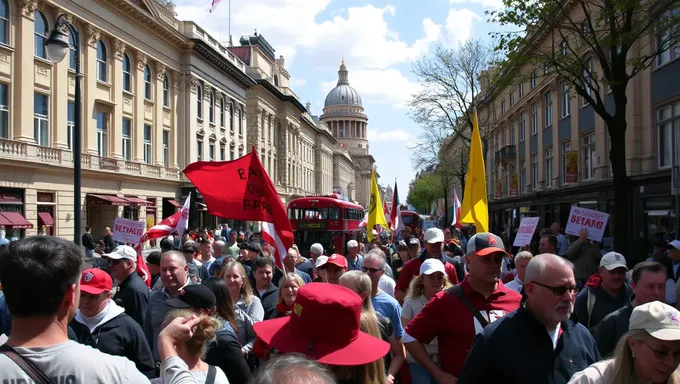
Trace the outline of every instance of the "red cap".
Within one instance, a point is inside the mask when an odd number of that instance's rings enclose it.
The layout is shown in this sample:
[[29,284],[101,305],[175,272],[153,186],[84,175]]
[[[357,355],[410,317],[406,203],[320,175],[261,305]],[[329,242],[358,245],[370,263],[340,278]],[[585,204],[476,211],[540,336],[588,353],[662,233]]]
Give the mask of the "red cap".
[[108,273],[98,268],[83,270],[79,287],[81,291],[90,294],[97,295],[103,292],[110,292],[112,289],[112,279]]
[[325,265],[332,264],[339,267],[343,268],[348,271],[348,263],[346,258],[342,255],[335,253],[328,257],[328,259],[325,264]]
[[362,300],[358,294],[342,286],[324,283],[309,283],[299,288],[291,316],[254,323],[253,327],[258,336],[268,345],[285,353],[302,353],[322,364],[345,366],[353,366],[366,364],[384,357],[389,351],[390,345],[386,342],[360,331],[360,319],[362,308]]

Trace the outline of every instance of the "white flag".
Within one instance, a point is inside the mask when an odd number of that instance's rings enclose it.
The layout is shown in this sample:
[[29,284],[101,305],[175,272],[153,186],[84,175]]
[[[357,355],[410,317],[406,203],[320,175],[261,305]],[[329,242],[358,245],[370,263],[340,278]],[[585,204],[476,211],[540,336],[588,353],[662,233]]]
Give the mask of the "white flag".
[[461,204],[458,198],[455,188],[454,187],[453,202],[453,220],[451,224],[451,225],[456,227],[458,228],[462,228],[462,224],[460,222],[460,216]]
[[177,234],[181,237],[187,231],[189,222],[189,210],[191,198],[191,194],[190,192],[181,210],[181,215],[176,227]]

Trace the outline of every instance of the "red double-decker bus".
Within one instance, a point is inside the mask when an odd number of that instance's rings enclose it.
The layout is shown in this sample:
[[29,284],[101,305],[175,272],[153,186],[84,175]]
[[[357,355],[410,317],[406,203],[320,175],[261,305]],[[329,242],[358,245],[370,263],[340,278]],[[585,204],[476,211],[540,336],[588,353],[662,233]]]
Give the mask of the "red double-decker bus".
[[424,217],[418,213],[413,211],[401,211],[401,218],[403,225],[412,229],[413,230],[418,229],[422,230],[423,227]]
[[361,242],[363,235],[363,228],[359,226],[364,216],[365,211],[362,206],[339,199],[332,196],[321,196],[317,197],[306,197],[291,200],[288,204],[288,214],[295,237],[295,242],[303,256],[309,257],[309,250],[312,244],[317,243],[322,244],[325,250],[341,254],[345,253],[346,244],[349,240],[354,239]]

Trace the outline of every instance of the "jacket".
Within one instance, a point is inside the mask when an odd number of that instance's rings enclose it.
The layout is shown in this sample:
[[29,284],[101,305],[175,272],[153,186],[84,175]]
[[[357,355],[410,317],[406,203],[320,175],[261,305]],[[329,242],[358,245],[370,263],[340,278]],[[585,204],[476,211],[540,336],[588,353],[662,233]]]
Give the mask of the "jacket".
[[224,326],[221,330],[217,332],[215,340],[208,344],[205,359],[206,364],[217,366],[222,369],[226,375],[230,383],[235,384],[243,383],[244,384],[249,382],[252,376],[244,355],[241,350],[241,346],[234,330],[230,324],[223,320]]
[[[537,320],[524,306],[519,309],[488,325],[483,332],[477,336],[465,363],[459,379],[460,384],[486,383],[559,384],[566,384],[575,373],[600,360],[600,355],[596,347],[594,340],[586,328],[570,319],[561,324],[561,332],[555,349],[553,343],[544,325]],[[509,346],[521,346],[524,352],[518,353],[517,349]],[[531,369],[527,369],[527,362],[531,362]]]
[[568,384],[612,384],[613,382],[615,370],[615,360],[610,359],[596,363],[581,371],[576,373],[571,379]]
[[566,258],[574,264],[574,276],[577,281],[587,279],[598,271],[601,254],[596,244],[584,243],[576,241],[570,245],[566,253]]
[[150,295],[150,291],[147,285],[137,273],[133,271],[129,276],[119,283],[118,290],[113,299],[118,305],[125,309],[125,312],[137,322],[144,330],[146,312],[148,307]]
[[[574,308],[574,314],[576,320],[588,328],[594,333],[596,326],[608,315],[627,305],[632,294],[632,289],[626,282],[617,297],[613,297],[603,289],[601,287],[602,278],[599,274],[595,274],[587,281],[586,286],[576,297]],[[591,297],[589,306],[589,294]]]
[[619,340],[629,329],[629,320],[633,310],[633,303],[634,296],[632,296],[627,305],[608,315],[599,323],[594,333],[594,337],[600,354],[606,358],[612,355]]
[[278,288],[271,282],[262,294],[259,294],[258,290],[254,288],[254,292],[260,300],[265,313],[263,318],[269,318],[275,309],[278,299]]
[[74,333],[77,342],[97,349],[107,354],[126,357],[136,365],[137,369],[149,378],[153,378],[155,374],[155,366],[150,347],[147,342],[141,326],[137,323],[118,306],[114,302],[110,302],[106,316],[90,331],[79,310],[69,325]]

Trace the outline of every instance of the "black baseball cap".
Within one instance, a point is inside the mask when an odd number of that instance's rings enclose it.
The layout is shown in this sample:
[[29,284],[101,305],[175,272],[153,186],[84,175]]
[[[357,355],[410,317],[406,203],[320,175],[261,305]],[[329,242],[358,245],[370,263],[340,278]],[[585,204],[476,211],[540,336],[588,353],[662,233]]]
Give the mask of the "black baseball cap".
[[508,256],[510,256],[505,250],[503,241],[500,237],[492,233],[484,232],[486,233],[478,233],[470,238],[467,244],[467,253],[473,253],[478,256],[487,256],[493,253],[500,252]]
[[195,308],[211,310],[216,306],[216,298],[213,292],[208,287],[198,284],[192,284],[180,289],[179,294],[177,297],[166,300],[166,304],[175,308]]
[[146,262],[153,265],[160,266],[161,254],[161,252],[157,251],[152,251],[146,258]]

